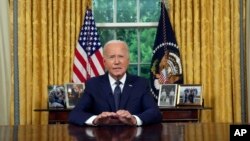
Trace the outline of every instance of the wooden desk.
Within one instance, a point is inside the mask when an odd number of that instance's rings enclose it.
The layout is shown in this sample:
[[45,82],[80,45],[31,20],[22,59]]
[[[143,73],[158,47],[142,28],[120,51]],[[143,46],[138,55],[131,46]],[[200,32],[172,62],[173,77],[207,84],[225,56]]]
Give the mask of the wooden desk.
[[161,141],[230,141],[230,123],[187,123],[168,123],[154,124],[146,126],[104,126],[95,127],[87,126],[76,126],[68,124],[58,124],[38,125],[34,125],[4,126],[0,126],[0,140],[3,141],[83,141],[109,141],[113,140],[122,141]]
[[[184,107],[160,107],[160,109],[162,113],[163,118],[163,122],[199,122],[201,117],[201,110],[207,110],[212,109],[211,107],[191,106],[187,107],[182,106]],[[49,112],[49,116],[48,120],[49,124],[60,123],[67,123],[68,117],[68,115],[71,110],[72,109],[36,109],[33,111],[42,112]]]
[[201,118],[201,111],[204,110],[209,110],[213,109],[211,107],[195,106],[181,106],[177,107],[160,107],[160,109],[162,113],[163,118],[163,122],[199,122]]

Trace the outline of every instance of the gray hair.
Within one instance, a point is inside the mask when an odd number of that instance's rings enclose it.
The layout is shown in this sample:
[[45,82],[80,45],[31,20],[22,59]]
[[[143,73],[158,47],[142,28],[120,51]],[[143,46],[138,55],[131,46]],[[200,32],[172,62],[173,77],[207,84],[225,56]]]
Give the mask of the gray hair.
[[103,55],[106,56],[105,49],[106,51],[107,46],[113,43],[120,43],[124,45],[127,50],[128,54],[128,58],[129,56],[129,48],[126,42],[121,40],[111,40],[109,41],[104,45],[103,50]]

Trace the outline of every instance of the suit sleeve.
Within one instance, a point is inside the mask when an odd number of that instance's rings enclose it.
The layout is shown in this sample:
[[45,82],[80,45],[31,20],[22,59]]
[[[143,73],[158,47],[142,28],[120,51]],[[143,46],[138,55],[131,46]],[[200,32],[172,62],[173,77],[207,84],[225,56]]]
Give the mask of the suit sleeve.
[[162,115],[158,106],[154,99],[152,94],[150,93],[150,89],[148,81],[143,81],[147,83],[146,84],[144,83],[145,86],[144,91],[142,95],[142,103],[141,103],[144,110],[143,111],[143,112],[137,115],[143,122],[143,125],[148,124],[156,123],[160,123],[162,120]]

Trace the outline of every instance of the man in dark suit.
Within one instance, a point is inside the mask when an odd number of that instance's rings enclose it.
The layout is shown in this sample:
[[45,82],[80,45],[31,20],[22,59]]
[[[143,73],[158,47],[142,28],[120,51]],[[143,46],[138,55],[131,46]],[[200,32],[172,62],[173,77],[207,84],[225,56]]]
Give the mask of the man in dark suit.
[[[150,89],[148,80],[144,78],[128,74],[126,72],[129,65],[129,50],[127,45],[125,42],[118,40],[112,40],[105,44],[103,53],[104,57],[104,64],[107,72],[103,75],[89,79],[86,83],[84,92],[78,103],[75,107],[71,112],[69,116],[69,122],[80,125],[118,125],[122,124],[129,125],[137,125],[137,126],[161,122],[162,118],[160,111],[150,92]],[[116,95],[119,95],[118,102],[116,101]],[[119,84],[116,83],[119,81]]]

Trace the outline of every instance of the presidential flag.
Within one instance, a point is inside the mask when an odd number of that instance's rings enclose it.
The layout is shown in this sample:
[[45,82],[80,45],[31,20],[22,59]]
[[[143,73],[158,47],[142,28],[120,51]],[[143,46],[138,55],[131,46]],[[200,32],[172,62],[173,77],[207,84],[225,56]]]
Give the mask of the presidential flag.
[[76,48],[75,49],[75,54],[73,64],[73,80],[71,80],[75,83],[84,83],[88,78],[104,74],[104,67],[102,53],[103,48],[102,48],[97,30],[92,12],[90,9],[87,9],[85,15],[84,22],[80,32]]
[[163,2],[161,2],[161,12],[156,35],[155,42],[153,48],[153,54],[151,62],[150,80],[151,86],[151,92],[157,100],[160,87],[163,84],[182,84],[183,82],[183,73],[181,61],[180,56],[179,48],[176,41],[175,35],[173,31],[167,11],[165,6]]

